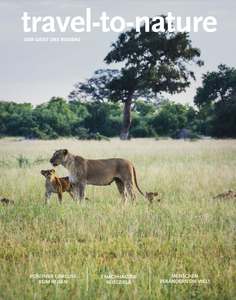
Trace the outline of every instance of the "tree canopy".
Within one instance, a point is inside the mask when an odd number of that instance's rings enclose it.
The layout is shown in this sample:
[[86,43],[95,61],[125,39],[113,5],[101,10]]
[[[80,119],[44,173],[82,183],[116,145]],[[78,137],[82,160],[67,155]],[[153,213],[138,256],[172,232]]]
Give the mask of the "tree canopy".
[[211,129],[211,134],[216,137],[226,138],[227,137],[236,138],[236,69],[228,67],[224,64],[220,64],[218,67],[218,71],[208,72],[202,76],[203,80],[203,86],[198,88],[196,95],[194,98],[194,102],[202,111],[205,106],[213,105],[214,111],[211,117],[210,123]]
[[194,102],[197,106],[201,106],[206,103],[222,101],[226,101],[232,98],[233,95],[236,96],[236,69],[228,67],[224,64],[220,64],[218,67],[218,71],[208,72],[202,76],[203,82],[202,81],[203,86],[198,88],[197,87],[197,92],[194,98]]
[[75,100],[96,101],[109,101],[110,91],[107,87],[107,85],[115,75],[119,73],[119,71],[117,70],[105,69],[99,69],[94,72],[94,76],[84,82],[80,82],[75,84],[75,88],[68,96],[71,101]]

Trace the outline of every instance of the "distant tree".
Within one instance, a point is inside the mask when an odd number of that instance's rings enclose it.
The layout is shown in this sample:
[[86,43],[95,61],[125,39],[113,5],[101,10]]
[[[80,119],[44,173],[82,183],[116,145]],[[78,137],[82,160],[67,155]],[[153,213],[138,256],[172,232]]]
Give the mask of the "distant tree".
[[175,137],[180,130],[184,128],[187,124],[188,120],[188,107],[178,103],[177,104],[173,102],[166,102],[152,120],[150,124],[151,124],[159,136],[170,136]]
[[207,119],[212,118],[212,117],[215,112],[215,107],[214,103],[204,103],[206,104],[202,104],[199,108],[199,111],[197,115],[198,119],[202,120],[206,120]]
[[18,104],[14,102],[7,102],[1,101],[0,104],[0,110],[1,128],[1,132],[5,134],[5,133],[9,135],[26,135],[30,134],[30,128],[36,124],[33,115],[33,108],[31,103],[22,103]]
[[39,127],[38,130],[46,133],[51,136],[54,131],[59,135],[63,136],[67,136],[71,134],[71,122],[75,121],[77,117],[70,109],[67,101],[62,98],[58,97],[52,97],[50,101],[45,105],[41,105],[37,106],[35,110],[35,114],[37,117],[37,122]]
[[6,127],[4,123],[3,117],[0,115],[0,137],[3,133],[4,135],[4,133],[6,129]]
[[[209,121],[205,122],[206,131],[210,133],[213,136],[220,138],[236,138],[236,69],[228,67],[224,64],[219,64],[217,72],[208,72],[202,76],[203,80],[203,86],[198,88],[196,95],[194,98],[194,102],[200,109],[199,113],[199,117],[203,116],[207,113]],[[211,115],[209,116],[209,111]]]
[[141,116],[146,116],[148,114],[154,114],[156,110],[155,109],[152,104],[147,104],[140,100],[137,100],[133,102],[133,106],[131,110],[131,111],[135,111],[136,112]]
[[[89,79],[86,79],[85,82],[79,82],[74,85],[75,89],[68,95],[70,105],[75,101],[96,102],[107,102],[111,101],[111,91],[109,88],[109,83],[116,77],[121,75],[120,71],[113,69],[100,69],[94,72],[94,76]],[[153,105],[157,109],[158,106],[165,103],[168,100],[163,97],[157,97],[155,93],[151,92],[147,89],[140,90],[134,91],[133,100],[141,99],[144,103]],[[112,102],[118,102],[117,100]]]
[[202,76],[203,82],[203,87],[197,88],[197,92],[194,98],[194,102],[197,106],[201,107],[203,105],[207,103],[215,102],[224,101],[231,99],[232,95],[236,95],[236,69],[228,67],[224,64],[220,64],[218,67],[218,71],[208,72]]
[[94,72],[94,76],[82,83],[83,82],[80,82],[74,85],[75,86],[75,90],[74,90],[70,93],[68,97],[71,101],[75,100],[92,101],[100,101],[98,102],[108,101],[110,95],[110,91],[107,87],[107,85],[112,78],[120,72],[118,70],[104,69],[106,70],[100,69]]
[[88,111],[91,104],[90,102],[83,102],[79,100],[73,100],[75,101],[71,101],[70,105],[69,103],[69,108],[72,112],[76,114],[76,115],[79,119],[83,119],[89,115],[89,111]]
[[231,96],[231,98],[226,101],[221,101],[215,104],[215,112],[213,116],[212,115],[211,124],[212,128],[211,133],[212,136],[220,138],[236,138],[236,96]]
[[200,56],[200,50],[191,46],[188,33],[182,33],[168,32],[166,17],[163,16],[165,20],[164,24],[165,32],[154,32],[153,27],[160,28],[158,21],[149,21],[150,32],[145,32],[145,24],[140,28],[140,32],[136,32],[136,28],[121,34],[120,34],[117,41],[111,45],[112,49],[103,60],[108,64],[112,63],[125,62],[125,66],[106,86],[111,90],[110,99],[115,102],[121,101],[125,104],[123,120],[120,136],[121,140],[127,140],[131,123],[131,105],[135,92],[140,92],[146,90],[149,94],[153,93],[155,94],[163,91],[171,93],[179,93],[185,90],[190,84],[189,77],[195,79],[194,73],[186,68],[186,62],[193,61],[198,65],[202,67],[203,61],[194,59]]
[[[155,93],[151,93],[144,90],[144,91],[140,91],[140,97],[137,99],[142,101],[146,104],[150,104],[156,109],[154,110],[158,110],[161,105],[163,105],[169,101],[170,100],[166,98],[162,95]],[[143,92],[145,93],[145,98],[142,96]],[[133,98],[134,100],[136,99],[134,98]]]
[[101,134],[109,137],[116,136],[119,134],[121,119],[122,121],[122,111],[123,111],[119,104],[120,103],[115,104],[106,102],[92,102],[90,105],[90,110],[89,108],[90,113],[81,123],[82,127],[89,128],[92,133],[96,133],[98,132]]

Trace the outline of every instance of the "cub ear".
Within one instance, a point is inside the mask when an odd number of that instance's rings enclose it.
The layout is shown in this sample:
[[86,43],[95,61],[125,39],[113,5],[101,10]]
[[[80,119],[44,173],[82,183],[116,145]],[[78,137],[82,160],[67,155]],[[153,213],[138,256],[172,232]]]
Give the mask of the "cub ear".
[[51,173],[55,174],[56,170],[55,169],[51,169]]
[[158,194],[158,192],[155,192],[154,195],[157,196]]
[[46,170],[41,170],[41,174],[44,175],[45,171]]
[[65,157],[68,153],[68,150],[66,149],[65,150],[64,148],[63,153]]

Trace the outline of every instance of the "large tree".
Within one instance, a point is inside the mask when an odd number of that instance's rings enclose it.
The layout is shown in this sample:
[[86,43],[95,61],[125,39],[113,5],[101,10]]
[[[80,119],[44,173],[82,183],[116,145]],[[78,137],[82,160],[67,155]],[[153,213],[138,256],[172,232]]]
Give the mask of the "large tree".
[[139,32],[134,29],[120,34],[117,41],[111,45],[112,49],[103,60],[108,64],[112,63],[125,62],[125,66],[121,70],[107,85],[111,92],[110,99],[115,102],[121,101],[125,104],[123,120],[120,137],[123,140],[127,140],[131,123],[131,105],[135,93],[145,90],[150,94],[160,93],[162,91],[172,93],[179,93],[186,90],[190,85],[190,78],[195,79],[194,72],[187,69],[187,62],[194,61],[198,66],[203,66],[203,61],[198,59],[200,56],[200,50],[191,46],[188,33],[184,32],[168,32],[167,21],[165,15],[164,18],[164,31],[155,32],[162,27],[157,21],[149,20],[149,30],[147,33],[145,24],[141,27]]

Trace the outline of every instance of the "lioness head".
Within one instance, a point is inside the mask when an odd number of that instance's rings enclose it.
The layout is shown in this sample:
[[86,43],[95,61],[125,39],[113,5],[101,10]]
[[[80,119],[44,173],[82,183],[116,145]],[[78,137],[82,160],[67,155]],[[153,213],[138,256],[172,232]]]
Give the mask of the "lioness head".
[[55,152],[50,160],[50,162],[53,166],[54,167],[58,166],[59,165],[64,162],[65,162],[67,154],[68,154],[68,150],[66,149],[61,149],[59,150],[55,150]]
[[41,170],[41,174],[47,178],[49,178],[53,175],[55,174],[55,169],[50,169],[52,170]]

